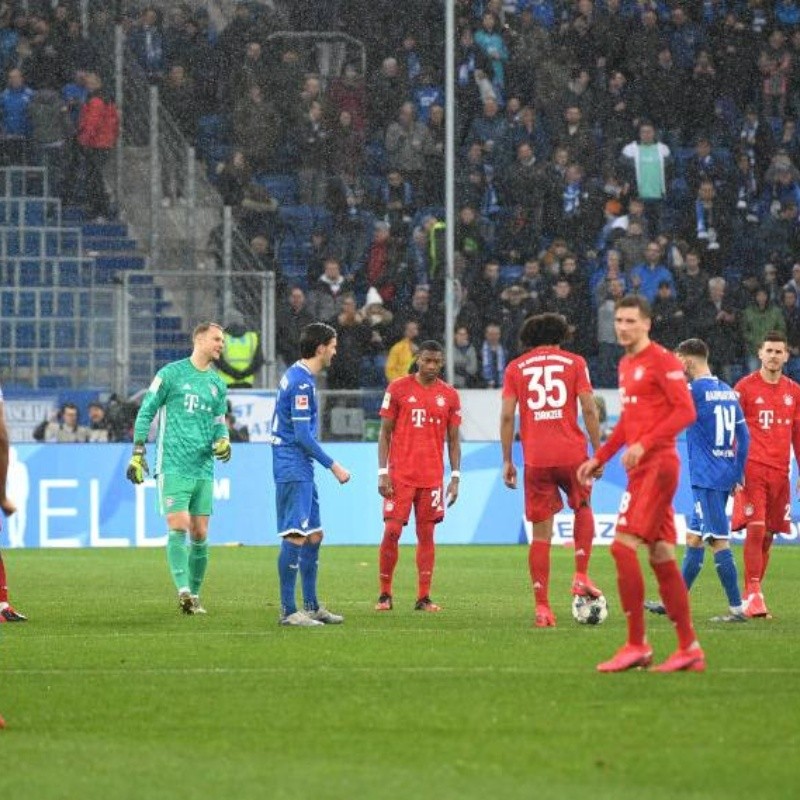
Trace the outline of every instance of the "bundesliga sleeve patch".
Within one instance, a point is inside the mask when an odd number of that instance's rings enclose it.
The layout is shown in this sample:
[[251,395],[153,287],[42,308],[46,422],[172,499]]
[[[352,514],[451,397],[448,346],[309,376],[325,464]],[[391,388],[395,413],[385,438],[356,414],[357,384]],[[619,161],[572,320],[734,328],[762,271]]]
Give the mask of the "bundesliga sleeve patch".
[[385,392],[381,406],[384,409],[389,409],[391,401],[391,395],[388,391]]
[[309,397],[306,395],[295,395],[295,401],[294,406],[296,410],[300,410],[307,411],[309,408]]
[[148,389],[149,392],[156,393],[162,384],[162,380],[159,376],[155,376]]

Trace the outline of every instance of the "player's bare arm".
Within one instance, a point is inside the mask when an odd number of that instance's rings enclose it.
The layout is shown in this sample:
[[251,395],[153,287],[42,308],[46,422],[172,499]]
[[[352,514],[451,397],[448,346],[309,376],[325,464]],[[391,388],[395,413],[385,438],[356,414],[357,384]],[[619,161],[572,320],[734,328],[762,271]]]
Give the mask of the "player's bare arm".
[[[595,453],[600,449],[601,442],[600,419],[593,393],[591,392],[580,393],[578,397],[584,422],[592,447],[592,452]],[[602,476],[603,470],[602,464],[595,472],[595,477],[598,478]]]
[[379,465],[378,480],[378,490],[380,495],[385,498],[391,497],[394,492],[390,477],[388,471],[388,458],[395,421],[384,417],[381,421],[378,444],[378,461]]
[[603,466],[597,458],[593,457],[579,465],[577,472],[577,476],[580,482],[586,485],[590,484],[593,480],[601,476],[603,471]]
[[622,466],[628,471],[635,468],[639,463],[645,452],[644,446],[640,443],[636,442],[629,447],[623,455],[621,459]]
[[517,485],[517,471],[512,459],[512,449],[515,430],[515,422],[517,402],[517,397],[504,397],[502,401],[500,425],[500,433],[503,463],[503,481],[507,488],[515,489]]
[[446,491],[447,503],[448,508],[457,501],[460,482],[460,463],[461,459],[460,438],[459,426],[452,425],[448,427],[447,433],[448,453],[451,469],[451,477]]

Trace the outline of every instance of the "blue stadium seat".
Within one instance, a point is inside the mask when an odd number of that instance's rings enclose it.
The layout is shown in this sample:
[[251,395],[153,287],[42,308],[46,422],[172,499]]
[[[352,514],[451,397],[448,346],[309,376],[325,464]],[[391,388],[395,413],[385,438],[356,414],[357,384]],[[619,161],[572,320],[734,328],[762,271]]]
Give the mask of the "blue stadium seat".
[[55,374],[45,374],[39,376],[39,387],[42,389],[49,389],[54,390],[72,388],[72,382],[69,375]]
[[15,343],[17,348],[32,349],[38,346],[36,326],[34,322],[16,322],[14,325],[16,342]]

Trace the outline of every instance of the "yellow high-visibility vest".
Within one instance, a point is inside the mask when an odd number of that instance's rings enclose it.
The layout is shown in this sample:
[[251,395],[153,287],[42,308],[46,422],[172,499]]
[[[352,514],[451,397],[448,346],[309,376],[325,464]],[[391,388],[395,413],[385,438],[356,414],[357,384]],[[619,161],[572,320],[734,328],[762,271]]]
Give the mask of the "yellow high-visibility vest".
[[[243,336],[237,337],[225,333],[224,337],[223,358],[230,366],[240,371],[244,371],[248,369],[258,348],[258,333],[249,330]],[[238,379],[229,375],[223,370],[219,370],[219,374],[227,385],[235,384],[248,384],[251,388],[253,384],[253,376],[252,372],[247,378]]]

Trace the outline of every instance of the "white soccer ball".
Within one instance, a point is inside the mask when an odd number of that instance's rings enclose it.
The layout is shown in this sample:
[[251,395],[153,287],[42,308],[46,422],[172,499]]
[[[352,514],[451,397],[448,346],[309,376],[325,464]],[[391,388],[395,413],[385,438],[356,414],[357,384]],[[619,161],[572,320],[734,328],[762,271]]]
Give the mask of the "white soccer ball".
[[572,604],[572,614],[575,621],[580,624],[593,625],[598,625],[605,621],[608,615],[608,608],[606,598],[602,595],[597,598],[593,598],[586,596],[574,596]]

